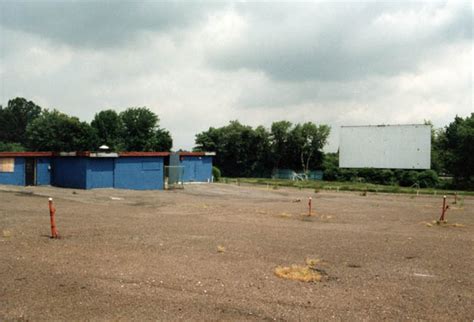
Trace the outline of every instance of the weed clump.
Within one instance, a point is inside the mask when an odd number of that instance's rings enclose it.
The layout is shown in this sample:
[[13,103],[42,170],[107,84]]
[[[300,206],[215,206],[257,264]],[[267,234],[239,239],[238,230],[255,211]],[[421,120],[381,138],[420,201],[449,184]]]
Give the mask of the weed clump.
[[279,277],[292,280],[296,280],[304,282],[320,282],[322,278],[322,275],[308,266],[294,265],[289,266],[291,267],[282,267],[280,266],[275,269],[275,275]]
[[292,265],[287,267],[285,266],[279,266],[275,268],[274,272],[276,276],[281,278],[300,281],[305,282],[321,282],[323,275],[327,275],[325,271],[316,267],[322,261],[319,259],[312,259],[308,258],[304,261],[306,265]]

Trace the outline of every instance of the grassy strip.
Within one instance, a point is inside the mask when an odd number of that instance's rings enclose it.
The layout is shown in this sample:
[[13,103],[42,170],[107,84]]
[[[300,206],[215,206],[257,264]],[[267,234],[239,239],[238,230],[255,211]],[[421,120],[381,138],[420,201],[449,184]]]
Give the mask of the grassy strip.
[[403,187],[392,185],[384,185],[367,183],[349,182],[321,181],[296,181],[284,179],[256,178],[221,178],[220,182],[238,184],[243,183],[243,184],[266,185],[270,186],[274,189],[278,189],[278,187],[292,187],[302,189],[327,190],[346,191],[359,191],[366,192],[389,193],[423,194],[432,195],[455,195],[453,194],[474,196],[474,191],[466,191],[448,190],[429,188],[422,188],[420,189],[408,187]]

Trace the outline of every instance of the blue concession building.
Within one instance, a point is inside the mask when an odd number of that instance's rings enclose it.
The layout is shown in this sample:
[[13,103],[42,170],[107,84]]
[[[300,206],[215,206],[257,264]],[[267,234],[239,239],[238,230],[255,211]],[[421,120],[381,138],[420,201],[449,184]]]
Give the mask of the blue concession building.
[[0,152],[0,184],[27,185],[52,185],[61,187],[87,189],[100,188],[114,188],[144,190],[159,190],[164,188],[164,164],[169,156],[169,152],[133,152],[111,153],[74,152],[70,153],[35,152]]
[[0,152],[0,184],[23,185],[51,185],[51,166],[53,153],[49,152]]
[[179,166],[183,166],[183,182],[213,182],[212,171],[212,158],[216,154],[213,152],[178,152]]

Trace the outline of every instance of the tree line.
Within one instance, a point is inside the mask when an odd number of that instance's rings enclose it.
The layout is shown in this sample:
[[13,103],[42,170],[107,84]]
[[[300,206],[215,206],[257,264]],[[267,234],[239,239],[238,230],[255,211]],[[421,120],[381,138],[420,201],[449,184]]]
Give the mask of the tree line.
[[[306,173],[312,170],[324,170],[324,180],[353,181],[361,181],[386,184],[413,185],[427,187],[451,185],[460,188],[474,189],[474,113],[465,118],[456,116],[450,124],[440,129],[432,128],[431,170],[426,171],[378,169],[340,169],[338,165],[338,153],[323,153],[323,148],[326,144],[331,130],[328,125],[317,125],[311,122],[293,124],[287,121],[274,122],[269,128],[262,126],[252,127],[235,120],[224,126],[216,128],[212,127],[196,135],[194,150],[216,152],[214,163],[226,177],[270,177],[275,169],[288,169]],[[130,107],[119,113],[111,109],[98,112],[90,123],[85,122],[55,110],[44,109],[34,103],[23,98],[16,98],[9,101],[6,107],[0,106],[0,151],[76,151],[97,150],[99,146],[104,144],[116,151],[169,151],[172,147],[172,138],[169,132],[159,126],[159,117],[146,107]],[[452,176],[453,180],[443,181],[439,180],[440,176]]]
[[303,172],[307,172],[313,169],[318,169],[322,166],[323,156],[322,149],[327,142],[330,131],[330,127],[326,125],[317,125],[311,122],[300,124],[293,124],[287,121],[274,122],[270,129],[260,126],[253,128],[236,121],[231,121],[229,125],[218,128],[212,127],[205,131],[196,135],[196,151],[213,151],[217,152],[213,162],[222,172],[224,176],[261,177],[269,177],[274,169],[291,169]]
[[159,117],[146,107],[132,107],[118,113],[114,110],[104,110],[97,113],[90,124],[56,110],[44,109],[34,103],[23,98],[16,98],[9,101],[6,107],[0,106],[0,151],[87,151],[96,150],[104,144],[117,151],[169,151],[172,146],[172,138],[169,132],[159,126]]
[[[424,122],[432,127],[431,142],[431,169],[422,171],[412,170],[380,169],[339,169],[338,153],[323,153],[322,149],[326,143],[330,132],[330,127],[326,125],[316,125],[310,122],[302,124],[293,124],[287,121],[274,122],[268,130],[264,126],[253,127],[241,124],[237,121],[231,121],[228,125],[218,128],[211,127],[206,131],[196,135],[196,151],[216,151],[214,163],[222,172],[222,176],[237,177],[270,177],[275,169],[289,169],[306,173],[311,170],[323,170],[324,180],[351,181],[407,186],[474,189],[474,112],[469,117],[463,118],[456,116],[453,122],[443,128],[435,130],[431,122]],[[440,176],[449,179],[441,181]]]

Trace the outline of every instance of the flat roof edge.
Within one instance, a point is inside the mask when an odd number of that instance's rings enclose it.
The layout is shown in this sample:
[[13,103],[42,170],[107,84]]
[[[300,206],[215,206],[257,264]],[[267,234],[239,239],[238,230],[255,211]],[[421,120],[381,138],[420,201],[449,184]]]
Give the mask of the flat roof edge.
[[176,153],[180,156],[215,156],[216,154],[216,152],[178,152]]
[[169,156],[170,154],[170,152],[119,152],[118,155],[120,157],[162,157]]
[[355,127],[395,127],[414,126],[429,126],[431,125],[423,124],[382,124],[378,125],[343,125],[339,126],[342,128]]
[[53,156],[53,152],[0,152],[0,157],[51,157]]

